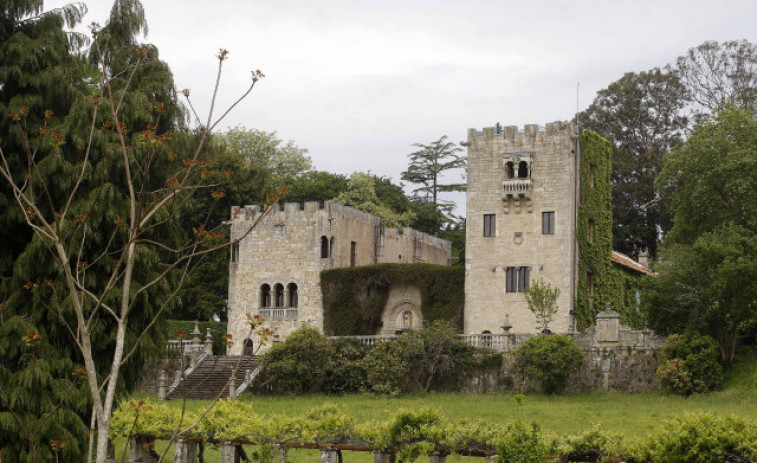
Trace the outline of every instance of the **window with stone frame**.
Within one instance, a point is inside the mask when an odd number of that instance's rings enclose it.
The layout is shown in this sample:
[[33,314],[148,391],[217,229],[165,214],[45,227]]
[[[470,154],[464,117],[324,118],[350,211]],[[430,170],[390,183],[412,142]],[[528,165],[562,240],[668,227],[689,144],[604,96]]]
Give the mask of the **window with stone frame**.
[[524,267],[518,267],[518,292],[523,292],[529,288],[530,284],[530,267]]
[[288,307],[294,308],[298,308],[298,288],[297,284],[293,283],[289,283],[287,286],[287,291]]
[[323,260],[323,258],[328,258],[329,256],[329,241],[327,237],[322,235],[321,239],[320,256]]
[[542,213],[542,234],[555,234],[555,211],[547,211]]
[[513,179],[515,176],[514,164],[510,161],[508,161],[505,165],[505,178],[508,179]]
[[506,267],[506,292],[513,293],[517,291],[518,282],[517,277],[517,267]]
[[356,256],[357,250],[357,244],[355,241],[351,241],[350,260],[350,267],[355,267],[357,263],[357,254]]
[[239,242],[234,242],[231,246],[231,262],[236,263],[234,262],[238,262],[239,258],[239,253],[240,249]]
[[521,179],[525,179],[530,177],[528,163],[525,161],[521,161],[518,166],[518,178]]
[[278,283],[274,285],[274,289],[275,307],[284,307],[284,288],[282,284]]
[[260,289],[260,295],[259,308],[267,308],[271,307],[271,287],[267,284],[263,284]]
[[483,235],[485,237],[494,237],[496,234],[496,214],[484,214],[483,218],[484,222],[484,226]]

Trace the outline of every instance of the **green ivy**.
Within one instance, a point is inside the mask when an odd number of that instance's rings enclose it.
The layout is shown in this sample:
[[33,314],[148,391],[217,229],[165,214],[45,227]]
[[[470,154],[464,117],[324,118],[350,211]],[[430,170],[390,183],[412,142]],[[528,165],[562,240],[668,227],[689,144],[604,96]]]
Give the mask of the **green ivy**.
[[431,323],[438,320],[445,320],[450,322],[457,331],[462,332],[464,297],[464,287],[465,267],[451,267],[428,264],[379,264],[377,265],[327,270],[321,273],[321,287],[323,295],[324,317],[324,333],[333,336],[362,335],[372,335],[378,332],[381,326],[381,315],[389,295],[389,290],[392,285],[406,284],[418,287],[421,294],[421,311],[424,323]]

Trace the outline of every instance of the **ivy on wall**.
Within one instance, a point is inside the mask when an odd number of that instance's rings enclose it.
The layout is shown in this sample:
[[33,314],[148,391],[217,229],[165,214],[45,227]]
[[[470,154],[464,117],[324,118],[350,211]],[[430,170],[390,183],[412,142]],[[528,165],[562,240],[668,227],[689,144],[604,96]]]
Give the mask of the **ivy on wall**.
[[[611,143],[593,131],[585,130],[580,135],[581,150],[579,214],[577,235],[580,253],[576,307],[577,317],[577,328],[581,330],[594,325],[596,314],[605,309],[607,305],[621,315],[621,323],[636,329],[643,328],[644,322],[638,310],[637,290],[639,289],[641,276],[612,263],[612,213],[610,179],[612,166]],[[590,279],[592,287],[591,295],[589,288]]]
[[611,261],[612,249],[612,214],[610,181],[612,162],[610,142],[594,132],[584,129],[580,136],[581,161],[580,166],[580,194],[577,238],[580,250],[576,307],[577,329],[582,330],[595,324],[595,315],[605,308],[608,303],[613,307],[621,295],[612,291],[617,290],[616,274],[613,270]]
[[335,269],[321,272],[321,287],[323,296],[324,318],[324,334],[332,336],[361,335],[372,335],[377,333],[381,327],[381,315],[388,299],[390,287],[394,284],[406,284],[419,288],[421,295],[421,311],[424,323],[431,323],[437,320],[448,320],[458,331],[462,333],[463,317],[465,268],[461,266],[453,267],[428,264],[379,264],[377,265]]

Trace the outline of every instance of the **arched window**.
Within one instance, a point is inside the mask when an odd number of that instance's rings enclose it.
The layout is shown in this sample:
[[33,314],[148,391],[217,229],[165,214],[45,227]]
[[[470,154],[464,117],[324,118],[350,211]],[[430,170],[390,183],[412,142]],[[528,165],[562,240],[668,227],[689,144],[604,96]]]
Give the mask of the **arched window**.
[[320,257],[323,258],[328,258],[329,256],[329,241],[327,237],[322,235],[321,240],[321,250]]
[[278,283],[274,285],[274,287],[275,307],[284,307],[284,288],[282,284]]
[[260,291],[260,299],[259,308],[267,308],[271,307],[271,287],[267,284],[262,284]]
[[328,257],[331,258],[333,257],[333,251],[335,248],[335,240],[333,236],[332,236],[330,240],[330,243]]
[[506,179],[513,179],[515,175],[513,162],[509,161],[508,161],[505,166],[505,173]]
[[287,296],[289,304],[288,305],[289,307],[296,308],[298,307],[298,286],[294,283],[290,283],[287,287]]
[[525,161],[521,161],[518,166],[518,177],[519,179],[528,178],[529,176],[528,167],[528,163]]
[[253,342],[252,340],[248,338],[249,339],[245,339],[243,346],[243,355],[248,356],[253,356],[254,354],[254,347]]

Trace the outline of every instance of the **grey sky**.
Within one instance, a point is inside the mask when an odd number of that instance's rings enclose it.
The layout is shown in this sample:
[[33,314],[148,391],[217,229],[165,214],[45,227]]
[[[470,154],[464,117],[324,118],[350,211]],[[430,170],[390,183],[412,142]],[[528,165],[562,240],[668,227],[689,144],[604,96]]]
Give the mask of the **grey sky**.
[[[597,91],[628,72],[666,65],[690,48],[709,40],[747,39],[757,43],[757,4],[752,0],[647,0],[625,1],[600,0],[496,1],[321,1],[143,0],[150,30],[145,41],[155,44],[173,71],[177,88],[190,88],[198,110],[207,108],[219,48],[229,49],[219,100],[222,106],[229,103],[249,82],[251,70],[260,69],[266,74],[251,97],[235,110],[223,127],[238,125],[271,131],[308,149],[317,169],[347,174],[366,170],[398,180],[414,142],[428,143],[446,134],[454,141],[464,141],[468,127],[538,124],[570,118],[576,110],[576,84],[580,79],[580,108],[585,109]],[[87,2],[90,11],[85,21],[105,23],[112,1]],[[63,2],[46,2],[47,9]]]

